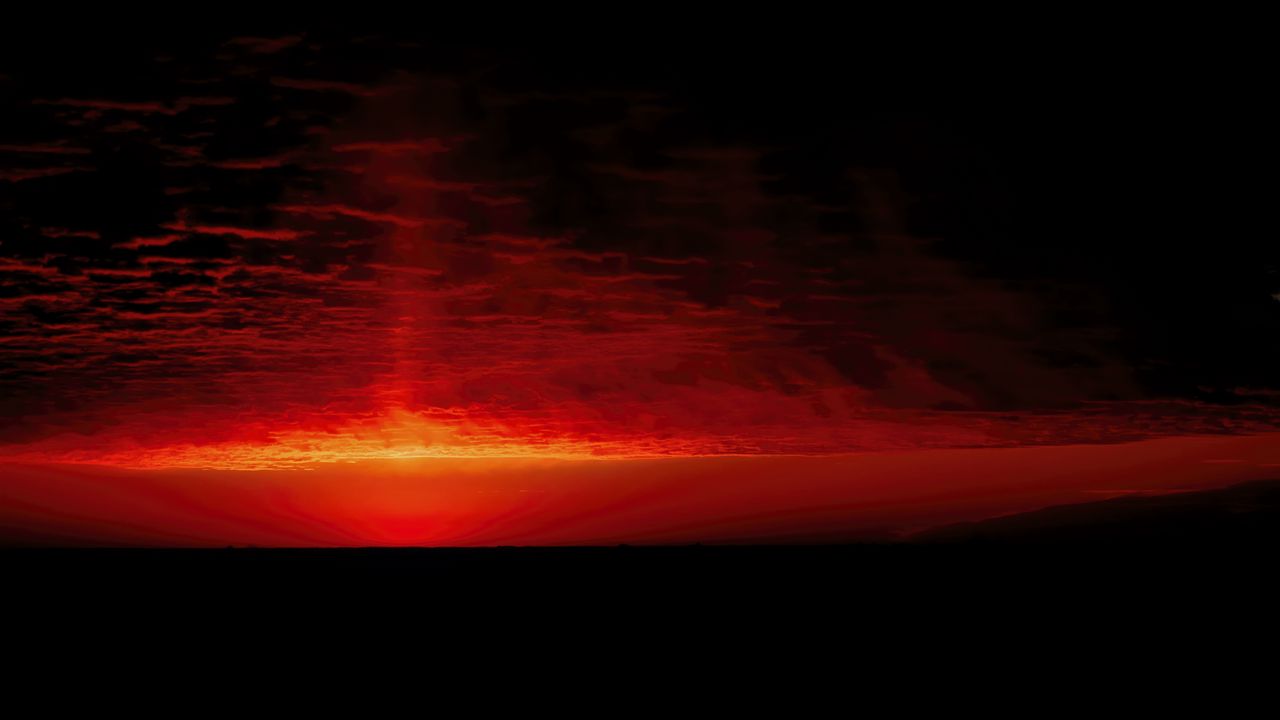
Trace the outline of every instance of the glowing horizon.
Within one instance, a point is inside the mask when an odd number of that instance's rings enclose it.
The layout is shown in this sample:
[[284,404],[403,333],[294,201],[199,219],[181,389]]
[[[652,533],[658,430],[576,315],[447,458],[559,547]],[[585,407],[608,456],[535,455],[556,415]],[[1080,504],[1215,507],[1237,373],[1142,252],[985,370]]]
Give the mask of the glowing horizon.
[[1109,445],[886,451],[827,457],[770,456],[564,459],[456,457],[382,459],[257,470],[160,469],[132,470],[93,465],[0,465],[7,481],[0,486],[0,526],[26,529],[12,537],[36,544],[91,543],[138,546],[453,546],[798,542],[902,539],[914,531],[1041,508],[1136,494],[1159,494],[1217,488],[1249,480],[1275,478],[1280,471],[1280,433],[1262,435],[1167,438]]

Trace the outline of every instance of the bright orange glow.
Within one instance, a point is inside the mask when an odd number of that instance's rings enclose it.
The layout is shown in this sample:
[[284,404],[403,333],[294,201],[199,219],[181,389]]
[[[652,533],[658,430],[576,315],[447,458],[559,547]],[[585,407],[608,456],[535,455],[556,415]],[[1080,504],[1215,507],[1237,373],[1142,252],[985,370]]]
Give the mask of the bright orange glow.
[[309,465],[308,469],[210,470],[126,470],[84,465],[7,465],[0,468],[0,523],[14,540],[27,542],[213,546],[237,545],[298,546],[578,544],[849,540],[1123,494],[1200,489],[1274,476],[1280,465],[1280,434],[1254,436],[1174,438],[1110,445],[885,452],[829,457],[728,457],[649,459],[424,458]]

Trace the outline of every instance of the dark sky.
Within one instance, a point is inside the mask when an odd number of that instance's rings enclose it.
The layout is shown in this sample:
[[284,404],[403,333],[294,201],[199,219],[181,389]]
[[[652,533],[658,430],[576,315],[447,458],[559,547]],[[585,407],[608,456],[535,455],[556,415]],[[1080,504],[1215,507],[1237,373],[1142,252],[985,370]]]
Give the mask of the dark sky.
[[440,35],[328,28],[31,33],[5,45],[0,90],[0,456],[23,461],[101,463],[125,467],[272,468],[321,460],[440,455],[590,457],[757,455],[1105,443],[1274,429],[1280,384],[1280,254],[1260,214],[1273,182],[1260,182],[1270,121],[1244,59],[1188,54],[1112,56],[975,52],[871,44],[826,32],[781,43],[707,36],[472,46],[440,42]]

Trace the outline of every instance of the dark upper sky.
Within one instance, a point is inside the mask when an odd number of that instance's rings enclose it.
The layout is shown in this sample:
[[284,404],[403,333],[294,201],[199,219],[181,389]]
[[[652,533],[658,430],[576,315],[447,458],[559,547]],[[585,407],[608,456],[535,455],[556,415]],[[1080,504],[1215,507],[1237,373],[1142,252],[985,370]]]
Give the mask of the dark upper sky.
[[362,457],[407,443],[478,452],[705,455],[1091,442],[1274,427],[1280,378],[1280,250],[1259,224],[1261,135],[1272,115],[1259,114],[1248,77],[1189,62],[1023,63],[1013,58],[958,68],[944,52],[907,61],[888,52],[821,42],[774,47],[742,40],[457,46],[426,35],[285,28],[264,32],[32,34],[6,46],[0,92],[0,453],[21,458],[102,460],[144,466],[259,463],[247,448],[284,448],[265,464],[323,449]]

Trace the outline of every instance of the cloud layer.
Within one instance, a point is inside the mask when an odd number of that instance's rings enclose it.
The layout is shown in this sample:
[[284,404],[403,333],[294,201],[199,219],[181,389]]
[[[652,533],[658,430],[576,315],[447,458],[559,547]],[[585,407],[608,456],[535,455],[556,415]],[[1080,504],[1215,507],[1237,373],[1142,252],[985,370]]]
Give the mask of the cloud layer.
[[[9,135],[0,137],[0,453],[11,458],[106,462],[129,466],[269,468],[331,460],[440,455],[597,456],[831,454],[887,449],[1103,443],[1165,435],[1255,432],[1275,427],[1275,393],[1246,374],[1199,394],[1153,390],[1148,364],[1136,363],[1115,295],[1104,286],[1024,269],[1014,282],[953,248],[958,234],[929,224],[937,211],[911,167],[869,154],[853,163],[847,147],[824,160],[806,143],[764,126],[721,127],[678,92],[624,82],[565,88],[519,72],[517,61],[437,62],[429,51],[402,46],[388,58],[366,43],[291,36],[238,38],[152,57],[147,83],[132,88],[118,80],[81,88],[62,77],[8,78],[18,91]],[[849,130],[874,135],[905,126],[896,119]]]

